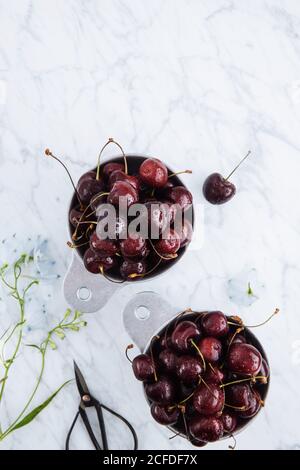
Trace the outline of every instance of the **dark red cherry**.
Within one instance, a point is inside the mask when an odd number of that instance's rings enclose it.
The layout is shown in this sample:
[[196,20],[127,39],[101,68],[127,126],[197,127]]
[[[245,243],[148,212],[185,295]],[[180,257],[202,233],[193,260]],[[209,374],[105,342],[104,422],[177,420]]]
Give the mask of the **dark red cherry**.
[[101,270],[100,268],[103,268],[104,270],[108,270],[112,268],[116,265],[116,261],[114,257],[98,253],[90,249],[89,249],[85,251],[84,258],[83,257],[84,264],[87,270],[92,273],[96,274],[100,274]]
[[85,173],[79,178],[78,183],[78,184],[85,180],[95,180],[96,178],[96,171],[92,170],[90,171],[89,171]]
[[146,240],[143,238],[138,234],[129,234],[128,238],[125,239],[120,241],[120,248],[122,255],[126,258],[132,258],[141,257],[145,249],[146,244]]
[[103,167],[103,169],[102,171],[104,176],[108,179],[113,172],[117,170],[122,171],[124,171],[124,165],[123,163],[113,162],[108,162],[110,163],[106,163]]
[[227,318],[222,312],[218,311],[213,311],[206,314],[202,317],[201,322],[202,329],[205,335],[209,336],[213,336],[219,338],[227,335],[229,330],[228,321],[227,323]]
[[175,425],[180,415],[180,411],[177,407],[161,406],[156,403],[152,403],[151,408],[150,407],[152,416],[159,424],[164,425]]
[[71,224],[75,227],[77,226],[82,217],[83,213],[83,212],[75,208],[74,208],[70,210],[69,215],[69,220]]
[[139,174],[142,180],[151,187],[160,188],[164,187],[168,180],[168,171],[166,166],[159,159],[153,158],[149,158],[144,160],[139,169]]
[[226,341],[228,346],[232,344],[239,343],[245,343],[247,342],[245,336],[239,333],[235,334],[235,332],[230,332],[227,337],[227,341]]
[[268,383],[269,378],[270,374],[270,370],[268,364],[264,358],[262,358],[262,364],[260,370],[258,374],[258,378],[256,378],[256,383],[260,384],[264,384]]
[[236,416],[232,413],[228,411],[223,411],[223,412],[220,418],[221,419],[223,424],[224,432],[231,434],[236,428],[237,424],[237,420]]
[[221,357],[222,353],[222,344],[217,338],[211,337],[204,337],[206,338],[202,338],[198,344],[198,346],[203,355],[204,359],[209,362],[213,363],[218,362]]
[[231,199],[236,193],[236,188],[234,184],[226,179],[219,173],[213,173],[207,177],[203,185],[203,194],[207,201],[213,204],[217,205],[225,203]]
[[215,415],[223,410],[224,404],[225,395],[223,390],[219,386],[212,383],[208,385],[201,383],[196,389],[193,396],[193,405],[197,412],[205,416]]
[[137,192],[140,190],[140,186],[138,178],[135,176],[126,174],[124,171],[118,170],[114,170],[110,175],[109,180],[109,184],[110,188],[112,188],[115,182],[118,181],[123,181],[127,182],[133,186]]
[[161,405],[165,405],[174,404],[176,397],[176,387],[174,383],[170,378],[161,376],[156,382],[150,383],[145,385],[145,392],[148,398],[152,401]]
[[182,355],[177,358],[176,367],[176,374],[179,379],[184,383],[190,385],[188,384],[193,384],[198,382],[200,376],[203,371],[202,361],[197,357],[192,356],[188,355]]
[[94,251],[98,251],[102,253],[107,255],[112,256],[116,254],[118,250],[118,248],[115,241],[113,240],[107,239],[109,238],[103,239],[99,238],[97,231],[94,231],[90,238],[90,246]]
[[261,398],[258,392],[254,390],[251,394],[250,396],[250,400],[249,407],[243,411],[239,411],[239,417],[245,419],[252,418],[257,414],[261,407],[261,402],[262,404]]
[[154,378],[154,366],[151,357],[146,354],[140,354],[133,359],[132,364],[133,371],[136,378],[141,381],[146,381],[153,380]]
[[160,352],[159,357],[159,362],[161,365],[163,370],[168,373],[172,373],[175,372],[176,367],[177,355],[170,349],[165,349]]
[[77,191],[80,198],[83,204],[88,205],[92,197],[93,196],[99,193],[104,190],[104,183],[103,179],[99,179],[99,180],[89,178],[85,177],[87,178],[81,180],[77,185]]
[[147,210],[146,216],[147,214],[148,230],[149,234],[151,234],[153,238],[156,234],[158,235],[166,230],[170,226],[171,222],[172,212],[171,212],[169,204],[163,203],[159,201],[151,199],[146,201],[144,205]]
[[119,206],[119,202],[120,202],[119,198],[124,198],[125,202],[126,203],[128,207],[137,202],[138,202],[138,194],[137,192],[132,185],[125,181],[116,181],[111,189],[107,199],[109,203],[115,206]]
[[170,348],[172,348],[172,345],[171,336],[163,334],[161,338],[159,340],[159,345],[161,349]]
[[163,256],[173,255],[176,254],[180,247],[180,240],[178,234],[173,229],[169,229],[167,232],[163,234],[163,238],[156,243],[155,246],[156,251]]
[[237,374],[247,376],[254,376],[258,374],[260,370],[262,363],[262,357],[260,353],[253,345],[240,343],[236,343],[231,345],[227,356],[227,365],[230,371]]
[[182,248],[189,244],[191,241],[193,233],[193,228],[191,223],[187,220],[182,224],[182,228],[180,233],[179,231],[180,247],[181,248]]
[[223,425],[221,420],[213,416],[207,417],[196,416],[190,420],[189,426],[189,430],[194,439],[204,442],[213,442],[218,440],[222,437],[224,429],[223,430]]
[[208,366],[204,376],[205,382],[209,383],[213,383],[218,385],[223,383],[225,379],[225,374],[224,370],[222,370],[215,366]]
[[[146,273],[146,266],[145,261],[141,260],[140,261],[130,260],[124,260],[120,267],[120,273],[123,279],[135,279]],[[135,277],[131,275],[140,275]]]
[[233,384],[226,387],[226,404],[227,404],[236,408],[240,408],[249,409],[250,403],[252,393],[251,389],[249,385],[244,383]]
[[177,204],[182,210],[186,210],[188,208],[192,205],[193,199],[192,194],[183,186],[178,186],[170,188],[167,192],[167,197],[173,204]]
[[190,350],[192,345],[191,344],[191,339],[196,340],[200,335],[200,331],[196,325],[196,324],[190,321],[181,321],[175,328],[171,336],[172,345],[177,351],[182,352],[186,352]]

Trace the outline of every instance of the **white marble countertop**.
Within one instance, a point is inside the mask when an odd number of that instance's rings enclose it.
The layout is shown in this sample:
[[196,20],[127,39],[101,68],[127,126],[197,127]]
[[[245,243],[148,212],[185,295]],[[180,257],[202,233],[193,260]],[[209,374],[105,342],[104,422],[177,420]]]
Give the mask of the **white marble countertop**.
[[[181,307],[191,306],[197,309],[217,308],[229,313],[237,313],[253,323],[263,320],[278,306],[282,314],[256,332],[267,350],[272,369],[272,381],[266,406],[249,428],[238,437],[238,449],[299,449],[300,324],[299,319],[300,231],[299,191],[300,49],[300,3],[296,0],[201,0],[82,0],[0,1],[0,192],[1,210],[0,237],[7,242],[0,244],[0,259],[12,258],[14,249],[28,250],[37,238],[47,239],[55,272],[62,277],[45,280],[32,294],[33,301],[27,307],[27,318],[32,330],[43,336],[54,321],[62,316],[67,306],[62,293],[62,279],[70,262],[71,254],[65,243],[68,237],[66,225],[67,210],[72,190],[61,168],[42,156],[45,146],[63,156],[75,177],[95,165],[98,150],[110,135],[118,139],[128,152],[157,155],[176,169],[191,168],[194,175],[183,178],[204,210],[204,240],[200,250],[190,251],[169,275],[145,283],[126,286],[98,313],[87,315],[88,327],[80,332],[69,335],[56,351],[49,352],[44,379],[36,404],[44,399],[64,380],[73,377],[73,357],[82,368],[94,394],[127,417],[136,426],[142,449],[190,449],[187,442],[179,438],[169,441],[170,432],[152,422],[139,383],[134,379],[123,351],[130,340],[122,325],[122,311],[125,303],[139,290],[154,290]],[[77,387],[71,383],[30,426],[18,430],[0,444],[0,449],[61,449],[78,403]],[[31,352],[22,352],[16,363],[8,395],[1,409],[1,421],[9,420],[22,406],[25,392],[30,390],[39,359]],[[202,180],[212,171],[228,173],[249,148],[253,154],[232,179],[239,191],[230,203],[216,208],[204,202],[201,192]],[[78,425],[72,445],[79,450],[91,445],[82,426]],[[11,303],[1,301],[1,329],[16,312]],[[111,447],[123,449],[129,445],[122,433],[112,432]],[[248,280],[259,298],[251,304],[246,293]],[[226,449],[228,444],[224,441],[208,446],[213,449]]]

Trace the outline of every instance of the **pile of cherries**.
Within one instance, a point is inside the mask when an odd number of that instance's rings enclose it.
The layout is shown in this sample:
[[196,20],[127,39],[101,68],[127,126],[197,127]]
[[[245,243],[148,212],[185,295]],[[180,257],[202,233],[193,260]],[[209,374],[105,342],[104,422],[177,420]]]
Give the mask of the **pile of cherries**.
[[149,402],[152,416],[159,424],[169,426],[176,434],[184,436],[193,444],[200,447],[224,437],[228,437],[248,423],[259,411],[264,403],[269,381],[269,367],[263,350],[260,344],[239,317],[229,317],[218,311],[198,313],[187,310],[178,316],[153,338],[146,353],[136,356],[132,362],[132,366],[135,377],[144,383],[145,394]]
[[[100,151],[97,168],[82,175],[76,187],[71,179],[75,191],[69,213],[69,218],[72,241],[67,244],[71,247],[78,249],[83,259],[85,267],[89,272],[96,274],[102,274],[109,279],[116,282],[124,282],[124,280],[137,280],[164,270],[183,254],[192,237],[192,225],[187,219],[182,226],[182,230],[178,234],[174,228],[174,222],[178,208],[183,211],[192,211],[192,196],[176,175],[182,173],[191,173],[188,170],[174,174],[170,172],[164,163],[156,158],[131,157],[127,158],[121,146],[111,138]],[[119,212],[119,200],[121,196],[128,208],[135,203],[143,203],[146,209],[148,227],[148,237],[143,238],[139,233],[129,233],[127,228],[131,217],[122,217]],[[107,238],[107,233],[103,237],[95,230],[99,219],[98,215],[104,203],[113,205],[118,213],[114,229],[115,239]],[[110,143],[114,143],[121,149],[123,157],[112,160],[105,164],[100,166],[100,157],[105,147]],[[160,238],[153,240],[150,236],[151,222],[156,228]],[[47,149],[45,154],[51,156],[60,162],[67,170],[64,164]]]

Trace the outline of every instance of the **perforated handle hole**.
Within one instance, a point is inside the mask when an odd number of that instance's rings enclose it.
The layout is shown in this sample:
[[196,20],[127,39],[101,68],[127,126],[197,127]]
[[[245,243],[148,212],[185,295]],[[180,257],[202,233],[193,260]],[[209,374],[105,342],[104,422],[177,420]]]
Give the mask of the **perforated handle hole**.
[[92,294],[89,288],[82,286],[84,287],[80,287],[77,291],[77,296],[79,300],[83,301],[87,301],[91,299]]
[[138,320],[147,320],[150,316],[150,311],[146,306],[142,305],[136,307],[135,311],[135,315]]

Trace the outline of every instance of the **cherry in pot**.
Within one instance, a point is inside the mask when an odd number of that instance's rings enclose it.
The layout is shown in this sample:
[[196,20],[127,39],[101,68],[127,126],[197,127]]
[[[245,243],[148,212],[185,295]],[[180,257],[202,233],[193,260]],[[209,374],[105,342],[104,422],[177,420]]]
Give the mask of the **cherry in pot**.
[[151,408],[150,407],[152,417],[160,424],[163,425],[175,425],[178,420],[180,415],[180,411],[177,407],[163,406],[159,405],[156,403],[152,403]]
[[174,383],[170,378],[162,376],[156,382],[150,383],[145,384],[145,392],[148,398],[152,401],[158,404],[163,405],[169,405],[174,403],[176,398],[176,387]]
[[144,381],[149,381],[154,379],[154,367],[153,362],[150,356],[146,354],[140,354],[133,359],[132,363],[132,367],[134,374],[137,379],[137,380]]

